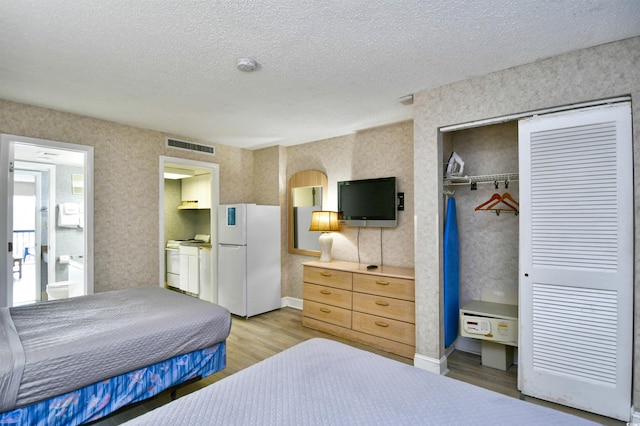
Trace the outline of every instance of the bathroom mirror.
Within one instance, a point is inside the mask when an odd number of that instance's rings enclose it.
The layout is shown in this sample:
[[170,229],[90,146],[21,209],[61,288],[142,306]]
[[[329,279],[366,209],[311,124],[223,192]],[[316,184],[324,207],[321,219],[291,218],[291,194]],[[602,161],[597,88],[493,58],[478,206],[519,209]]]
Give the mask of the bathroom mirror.
[[312,211],[317,210],[321,210],[327,196],[328,180],[326,175],[322,172],[311,170],[296,173],[290,177],[289,182],[288,212],[288,233],[289,253],[302,254],[312,256],[320,256],[319,237],[318,233],[308,231],[311,219]]

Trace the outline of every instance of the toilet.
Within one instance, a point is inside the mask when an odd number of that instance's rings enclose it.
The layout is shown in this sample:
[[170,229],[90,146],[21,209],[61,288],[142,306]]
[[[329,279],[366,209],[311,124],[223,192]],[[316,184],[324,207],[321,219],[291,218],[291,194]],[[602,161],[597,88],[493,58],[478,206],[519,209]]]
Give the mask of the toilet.
[[63,282],[58,282],[47,284],[46,288],[47,298],[49,300],[53,300],[64,299],[69,297],[69,281],[61,281]]
[[50,300],[66,299],[66,298],[79,296],[84,294],[84,266],[82,261],[70,260],[68,264],[68,276],[69,280],[51,283],[46,286],[47,299]]

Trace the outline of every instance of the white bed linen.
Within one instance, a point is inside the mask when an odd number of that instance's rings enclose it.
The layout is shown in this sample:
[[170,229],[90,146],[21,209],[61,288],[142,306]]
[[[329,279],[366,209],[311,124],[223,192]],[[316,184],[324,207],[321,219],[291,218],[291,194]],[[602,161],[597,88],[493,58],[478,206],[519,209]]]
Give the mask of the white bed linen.
[[580,418],[471,385],[326,339],[311,339],[198,391],[165,405],[128,422],[126,426],[145,425],[446,425],[578,425],[590,423]]

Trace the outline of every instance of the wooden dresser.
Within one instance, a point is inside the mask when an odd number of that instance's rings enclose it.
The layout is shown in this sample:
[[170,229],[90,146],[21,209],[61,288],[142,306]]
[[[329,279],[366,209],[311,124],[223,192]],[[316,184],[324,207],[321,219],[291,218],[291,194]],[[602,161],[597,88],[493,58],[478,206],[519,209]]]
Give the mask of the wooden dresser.
[[412,359],[415,352],[415,278],[413,270],[386,266],[370,270],[363,264],[335,260],[330,262],[311,261],[303,263],[303,326],[318,330],[368,345]]

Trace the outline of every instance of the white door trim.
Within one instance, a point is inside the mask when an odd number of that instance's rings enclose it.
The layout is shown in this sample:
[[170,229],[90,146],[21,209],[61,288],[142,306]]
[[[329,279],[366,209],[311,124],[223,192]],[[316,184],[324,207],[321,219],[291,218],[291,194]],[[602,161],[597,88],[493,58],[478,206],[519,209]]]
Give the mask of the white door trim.
[[[166,243],[165,234],[164,205],[164,175],[165,163],[177,164],[199,168],[204,168],[209,169],[211,176],[211,212],[210,216],[211,242],[211,265],[212,271],[217,271],[217,214],[219,202],[219,165],[215,163],[206,162],[166,156],[159,156],[159,174],[158,178],[159,190],[159,286],[164,289],[166,267],[165,263],[165,247]],[[213,288],[217,288],[217,273],[212,272],[213,280]]]
[[[30,145],[41,146],[55,149],[80,152],[84,155],[84,252],[85,294],[92,294],[94,290],[94,159],[94,147],[90,146],[7,134],[0,134],[0,223],[8,230],[4,233],[0,233],[0,250],[4,251],[8,244],[11,233],[12,218],[9,213],[12,212],[12,192],[14,155],[13,150],[13,142]],[[0,261],[0,277],[7,277],[0,282],[0,307],[9,306],[12,299],[12,273],[12,254],[6,251],[5,261]]]
[[513,114],[469,122],[441,127],[439,132],[449,132],[485,126],[513,121],[529,117],[579,109],[631,101],[631,96],[623,96],[619,97],[567,105]]

